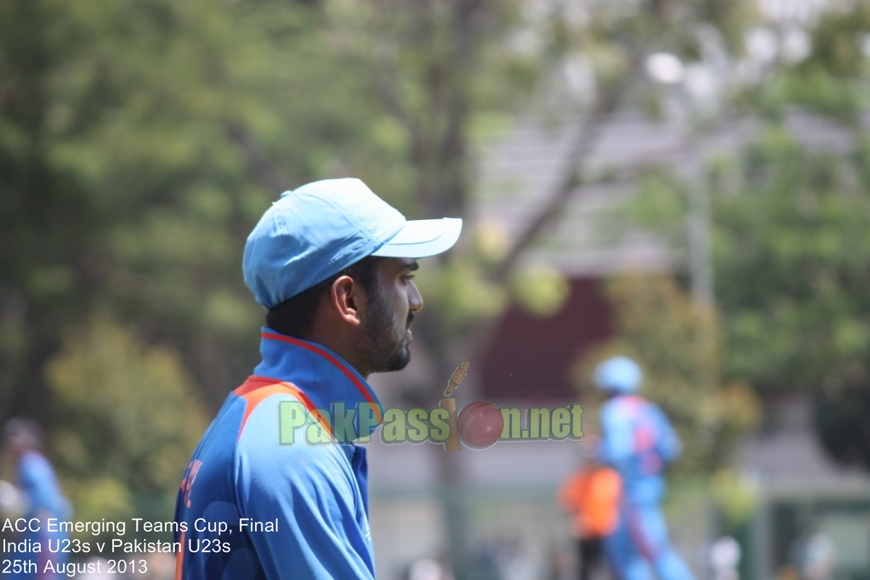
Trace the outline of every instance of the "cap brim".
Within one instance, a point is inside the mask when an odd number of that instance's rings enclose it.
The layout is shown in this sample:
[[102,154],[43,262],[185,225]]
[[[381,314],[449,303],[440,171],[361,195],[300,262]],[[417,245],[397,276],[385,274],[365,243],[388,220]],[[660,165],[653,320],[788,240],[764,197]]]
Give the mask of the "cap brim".
[[439,254],[451,248],[458,240],[462,227],[462,220],[458,218],[444,218],[440,219],[407,221],[399,232],[372,255],[382,257],[407,258],[421,258]]

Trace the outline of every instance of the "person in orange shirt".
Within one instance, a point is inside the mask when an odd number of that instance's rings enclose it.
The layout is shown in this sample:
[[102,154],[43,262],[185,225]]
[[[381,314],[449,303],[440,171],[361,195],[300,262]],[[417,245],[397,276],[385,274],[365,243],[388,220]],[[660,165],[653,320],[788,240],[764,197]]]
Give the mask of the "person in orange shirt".
[[618,472],[598,461],[598,437],[587,436],[581,444],[581,453],[584,459],[582,467],[569,477],[560,488],[558,502],[563,511],[573,514],[572,528],[578,543],[579,567],[579,580],[589,580],[594,570],[600,568],[603,562],[603,540],[615,530],[618,522],[619,504],[622,488],[622,482]]

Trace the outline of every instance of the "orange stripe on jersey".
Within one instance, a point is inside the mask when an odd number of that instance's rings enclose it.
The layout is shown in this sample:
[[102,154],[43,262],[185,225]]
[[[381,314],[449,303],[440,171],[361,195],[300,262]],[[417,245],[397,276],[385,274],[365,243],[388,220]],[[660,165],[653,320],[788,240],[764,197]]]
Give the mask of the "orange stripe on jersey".
[[333,432],[330,424],[320,413],[316,412],[316,407],[311,399],[293,384],[285,382],[274,383],[274,379],[254,376],[249,378],[242,386],[234,390],[234,394],[245,399],[246,405],[238,436],[240,438],[249,417],[256,407],[269,396],[276,394],[288,394],[296,398],[303,403],[307,410],[315,416],[321,426],[332,439]]
[[183,568],[184,556],[186,548],[186,532],[182,531],[180,535],[180,540],[181,548],[176,555],[176,560],[175,573],[174,580],[183,580]]

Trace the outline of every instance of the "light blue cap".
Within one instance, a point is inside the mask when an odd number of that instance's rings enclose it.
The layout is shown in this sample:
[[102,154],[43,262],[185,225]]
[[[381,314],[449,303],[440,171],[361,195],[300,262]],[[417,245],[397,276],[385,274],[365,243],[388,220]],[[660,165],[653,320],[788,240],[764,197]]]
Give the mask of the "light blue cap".
[[639,366],[630,358],[623,356],[617,356],[608,359],[597,365],[593,373],[593,378],[596,385],[601,390],[626,394],[637,392],[642,384],[642,372]]
[[401,213],[379,198],[360,179],[344,178],[318,181],[284,193],[264,214],[248,238],[243,259],[244,280],[259,304],[269,309],[340,272],[367,256],[406,258],[421,258],[442,253],[454,245],[461,231],[462,220],[454,218],[408,221]]

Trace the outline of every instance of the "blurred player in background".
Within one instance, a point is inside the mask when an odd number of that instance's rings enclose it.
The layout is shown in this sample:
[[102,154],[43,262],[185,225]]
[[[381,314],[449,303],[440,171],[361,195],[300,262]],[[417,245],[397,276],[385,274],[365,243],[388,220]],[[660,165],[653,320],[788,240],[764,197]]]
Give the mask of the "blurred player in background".
[[[28,547],[25,552],[16,552],[14,558],[22,561],[23,573],[6,576],[18,580],[54,580],[60,577],[51,571],[67,560],[65,553],[50,551],[48,545],[49,539],[54,544],[67,536],[61,532],[48,533],[46,524],[49,517],[64,521],[72,517],[69,503],[62,493],[54,471],[48,459],[41,453],[42,441],[42,430],[36,422],[27,419],[15,418],[7,422],[4,429],[5,450],[15,464],[16,484],[21,495],[21,518],[39,520],[38,531],[35,525],[19,536],[12,538],[16,542],[26,542]],[[46,573],[46,566],[49,562],[53,564]]]
[[604,539],[617,529],[622,483],[618,472],[600,462],[600,442],[598,437],[586,434],[580,444],[581,454],[583,462],[580,468],[565,481],[559,492],[558,502],[563,511],[573,514],[572,531],[577,539],[578,551],[578,576],[580,580],[588,580],[602,577]]
[[[370,579],[374,577],[373,550],[368,519],[366,448],[350,444],[358,438],[368,438],[381,419],[379,399],[366,380],[370,373],[403,369],[410,360],[411,324],[424,303],[412,279],[419,258],[444,252],[456,242],[462,225],[459,219],[408,221],[355,178],[318,181],[285,193],[267,210],[247,240],[243,263],[244,279],[258,303],[268,310],[261,336],[262,360],[246,383],[231,393],[195,451],[180,490],[175,518],[187,528],[177,536],[184,549],[176,557],[176,580]],[[283,413],[281,408],[307,411]]]
[[642,382],[642,373],[639,366],[630,358],[619,356],[604,361],[597,366],[593,374],[594,383],[608,398],[600,412],[601,439],[601,460],[618,471],[624,484],[617,528],[605,541],[605,554],[620,580],[692,580],[693,575],[668,540],[666,523],[659,507],[665,492],[665,468],[681,454],[681,444],[668,419],[658,406],[637,395]]

